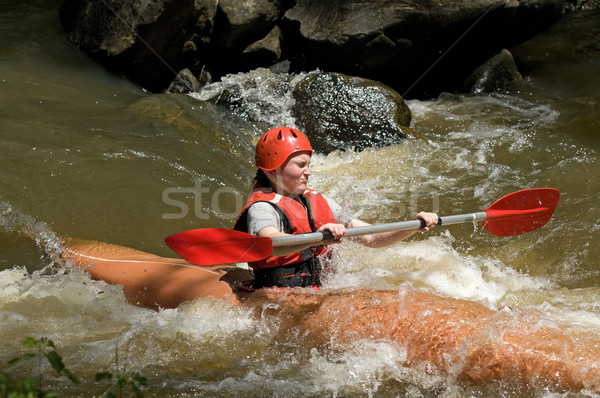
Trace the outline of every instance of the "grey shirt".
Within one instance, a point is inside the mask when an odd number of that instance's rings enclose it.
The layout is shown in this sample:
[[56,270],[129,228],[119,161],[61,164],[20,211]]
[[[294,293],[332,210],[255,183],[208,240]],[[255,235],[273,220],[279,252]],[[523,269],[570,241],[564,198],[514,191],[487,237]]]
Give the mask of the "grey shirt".
[[[249,234],[257,235],[259,231],[266,227],[271,226],[275,227],[280,231],[284,231],[284,226],[283,221],[278,213],[273,206],[265,202],[258,202],[253,204],[248,208],[247,221],[247,229]],[[353,218],[353,215],[346,209],[340,206],[337,202],[332,199],[322,195],[329,206],[335,218],[336,222],[341,223],[347,226]]]

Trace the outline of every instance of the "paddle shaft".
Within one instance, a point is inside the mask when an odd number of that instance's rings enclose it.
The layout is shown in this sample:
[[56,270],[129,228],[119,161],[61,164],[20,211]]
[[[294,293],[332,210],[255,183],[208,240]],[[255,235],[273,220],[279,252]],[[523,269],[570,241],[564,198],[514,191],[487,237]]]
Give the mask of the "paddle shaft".
[[[330,231],[315,232],[270,238],[251,235],[245,232],[220,228],[208,228],[185,231],[166,237],[166,243],[186,260],[195,265],[210,265],[260,261],[271,256],[282,256],[317,244],[326,245],[334,241]],[[437,225],[449,225],[482,221],[483,227],[487,232],[497,236],[514,236],[535,230],[545,225],[552,215],[558,202],[560,194],[558,190],[553,188],[534,188],[514,192],[505,196],[495,202],[483,212],[471,213],[441,217]],[[417,230],[425,227],[424,220],[412,220],[385,224],[378,224],[346,229],[344,237],[348,237],[406,230]]]
[[[344,237],[350,237],[396,231],[411,230],[421,229],[425,226],[424,221],[420,220],[414,220],[382,224],[378,224],[346,229]],[[275,237],[271,238],[273,247],[283,247],[296,246],[324,241],[332,240],[334,238],[329,231],[316,232],[280,237]],[[486,212],[471,213],[458,215],[452,215],[439,218],[437,226],[458,224],[462,223],[482,221],[486,220],[488,216]]]

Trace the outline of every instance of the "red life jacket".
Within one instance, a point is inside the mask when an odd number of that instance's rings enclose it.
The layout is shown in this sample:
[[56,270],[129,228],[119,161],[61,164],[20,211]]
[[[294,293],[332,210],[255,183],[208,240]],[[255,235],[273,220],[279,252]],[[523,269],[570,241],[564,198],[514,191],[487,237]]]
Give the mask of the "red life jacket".
[[[277,210],[281,217],[284,225],[284,233],[296,234],[314,232],[324,224],[336,222],[332,212],[323,196],[308,188],[303,194],[305,206],[296,200],[273,192],[271,188],[258,187],[254,189],[237,219],[234,229],[247,232],[247,211],[250,205],[259,202],[266,202],[270,204]],[[297,264],[307,261],[307,252],[303,251],[285,256],[271,256],[264,260],[248,263],[252,269],[263,269]],[[327,252],[327,246],[314,246],[311,251],[312,259]]]

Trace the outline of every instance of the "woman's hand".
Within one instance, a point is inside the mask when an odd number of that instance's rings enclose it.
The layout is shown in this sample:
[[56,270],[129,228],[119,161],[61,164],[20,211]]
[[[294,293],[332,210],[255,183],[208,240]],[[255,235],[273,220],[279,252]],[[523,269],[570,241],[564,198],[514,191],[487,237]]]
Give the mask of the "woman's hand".
[[335,241],[335,243],[340,243],[342,237],[345,233],[345,227],[343,224],[329,223],[320,227],[317,231],[320,232],[324,231],[328,231],[332,234]]
[[425,223],[425,227],[424,227],[418,230],[422,232],[427,232],[431,228],[435,227],[440,219],[436,213],[425,212],[421,212],[417,214],[417,219],[422,219]]

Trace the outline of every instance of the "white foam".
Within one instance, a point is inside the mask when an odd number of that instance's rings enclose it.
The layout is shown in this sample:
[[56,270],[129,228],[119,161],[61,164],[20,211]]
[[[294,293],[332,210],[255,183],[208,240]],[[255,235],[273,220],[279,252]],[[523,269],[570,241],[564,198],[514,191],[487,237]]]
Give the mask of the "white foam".
[[423,240],[402,242],[385,249],[369,249],[353,243],[344,244],[334,265],[338,271],[325,279],[325,286],[330,288],[355,287],[396,288],[401,284],[408,281],[421,288],[446,296],[483,302],[490,306],[498,306],[508,293],[535,291],[552,288],[553,284],[542,278],[535,278],[516,271],[497,260],[482,256],[468,255],[459,251],[452,246],[454,240],[448,230],[439,236],[433,236]]

